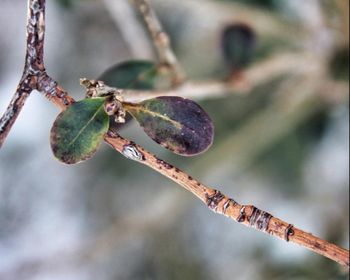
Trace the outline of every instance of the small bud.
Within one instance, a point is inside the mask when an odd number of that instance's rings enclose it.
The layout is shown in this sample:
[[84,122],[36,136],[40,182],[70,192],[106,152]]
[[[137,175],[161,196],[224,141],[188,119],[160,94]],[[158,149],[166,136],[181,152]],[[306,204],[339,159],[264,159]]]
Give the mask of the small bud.
[[110,116],[115,116],[115,122],[120,123],[125,123],[125,119],[126,113],[122,106],[121,102],[116,98],[114,97],[107,99],[104,105],[105,112]]
[[125,114],[121,115],[116,115],[115,120],[116,123],[125,123]]

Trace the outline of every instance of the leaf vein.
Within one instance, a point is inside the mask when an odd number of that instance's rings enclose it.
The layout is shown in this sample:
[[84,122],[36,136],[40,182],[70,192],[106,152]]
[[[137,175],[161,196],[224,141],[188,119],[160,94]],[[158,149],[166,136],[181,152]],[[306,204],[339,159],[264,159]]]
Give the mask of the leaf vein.
[[87,125],[85,125],[81,128],[76,136],[73,140],[69,142],[68,147],[69,147],[74,144],[74,143],[84,131],[90,124],[95,118],[101,109],[102,107],[103,109],[103,105],[100,106],[100,107],[93,115],[86,124]]
[[182,124],[160,113],[153,111],[149,110],[145,108],[130,106],[132,107],[127,106],[125,107],[131,111],[141,111],[154,117],[157,117],[169,122],[173,124],[177,129],[181,129],[183,126]]

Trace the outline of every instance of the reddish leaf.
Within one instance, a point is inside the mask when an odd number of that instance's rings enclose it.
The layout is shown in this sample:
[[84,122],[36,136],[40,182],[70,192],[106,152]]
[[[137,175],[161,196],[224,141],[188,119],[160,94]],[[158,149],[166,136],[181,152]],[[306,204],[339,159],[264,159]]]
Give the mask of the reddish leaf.
[[191,100],[173,96],[164,96],[146,100],[138,104],[124,103],[124,107],[141,125],[148,136],[161,145],[174,152],[179,154],[188,156],[197,154],[205,151],[212,144],[214,129],[212,121],[208,115],[198,104]]

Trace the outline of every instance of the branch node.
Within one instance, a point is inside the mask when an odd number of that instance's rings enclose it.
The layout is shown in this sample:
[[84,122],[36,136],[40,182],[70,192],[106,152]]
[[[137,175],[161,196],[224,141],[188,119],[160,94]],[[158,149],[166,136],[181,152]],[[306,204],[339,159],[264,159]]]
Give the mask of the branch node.
[[219,203],[225,198],[225,194],[224,196],[220,191],[216,190],[215,190],[214,194],[210,196],[207,193],[206,196],[206,203],[207,205],[212,211],[217,212]]
[[284,234],[284,237],[285,241],[289,242],[289,236],[295,235],[294,234],[293,226],[294,225],[290,224],[286,227]]
[[240,213],[236,220],[237,222],[241,223],[245,221],[246,215],[245,211],[246,207],[247,206],[242,206],[240,210]]
[[260,230],[266,232],[268,231],[268,227],[270,220],[273,216],[272,215],[253,206],[253,210],[251,215],[249,221],[250,226],[258,230]]
[[224,202],[223,209],[223,214],[226,215],[226,212],[229,207],[233,207],[238,204],[234,199],[230,198],[229,197],[225,203]]

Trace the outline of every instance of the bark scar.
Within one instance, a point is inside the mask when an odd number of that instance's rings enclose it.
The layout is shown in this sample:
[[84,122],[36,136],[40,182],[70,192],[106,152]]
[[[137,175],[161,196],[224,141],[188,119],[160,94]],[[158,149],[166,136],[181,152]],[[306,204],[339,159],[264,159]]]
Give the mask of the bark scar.
[[293,225],[291,224],[289,224],[285,230],[284,235],[285,240],[288,242],[289,242],[289,236],[294,235]]
[[215,193],[211,196],[206,195],[206,199],[207,199],[206,203],[209,208],[215,212],[217,212],[218,205],[220,201],[221,201],[226,197],[219,191],[215,190]]
[[223,214],[225,215],[227,210],[231,205],[232,204],[233,206],[237,204],[237,202],[231,198],[230,198],[224,203],[223,208]]
[[253,210],[249,221],[250,226],[258,230],[264,231],[267,232],[270,219],[273,217],[272,215],[253,206]]
[[137,161],[143,161],[145,160],[145,156],[144,155],[136,146],[133,142],[131,142],[128,144],[123,146],[122,154],[127,158],[130,159]]
[[245,211],[246,206],[242,206],[240,210],[240,212],[239,216],[238,216],[236,221],[240,223],[244,221],[246,216]]

